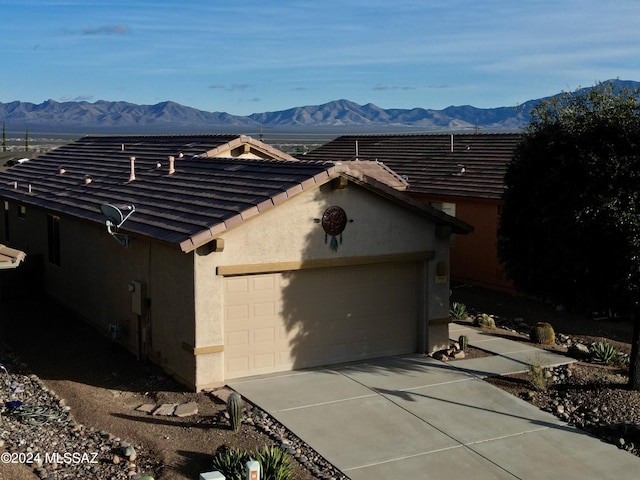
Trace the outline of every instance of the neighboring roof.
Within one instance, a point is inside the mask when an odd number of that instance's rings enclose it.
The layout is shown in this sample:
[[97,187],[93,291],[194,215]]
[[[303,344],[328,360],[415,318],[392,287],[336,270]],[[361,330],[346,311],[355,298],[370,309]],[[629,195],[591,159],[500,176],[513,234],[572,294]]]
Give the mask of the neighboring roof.
[[[276,160],[213,157],[205,155],[221,142],[228,143],[233,140],[219,135],[200,135],[194,136],[120,137],[86,137],[0,173],[0,197],[54,212],[104,224],[105,218],[99,209],[102,204],[112,204],[122,209],[127,205],[135,205],[135,211],[122,226],[122,232],[142,235],[178,245],[185,252],[191,251],[245,220],[272,207],[305,190],[326,182],[339,175],[341,170],[352,178],[400,202],[398,191],[358,171],[329,162]],[[423,206],[420,211],[438,224],[449,225],[455,230],[465,230],[467,224]],[[172,173],[168,156],[175,157]],[[405,205],[415,208],[403,196]],[[382,167],[369,166],[371,170]]]
[[512,158],[514,149],[521,137],[518,133],[492,133],[490,134],[401,134],[379,135],[348,135],[342,136],[299,157],[308,160],[342,162],[355,159],[380,161],[408,182],[407,193],[434,195],[498,199],[502,197],[506,168]]
[[18,267],[25,258],[26,254],[22,251],[10,248],[0,243],[0,269],[9,269]]

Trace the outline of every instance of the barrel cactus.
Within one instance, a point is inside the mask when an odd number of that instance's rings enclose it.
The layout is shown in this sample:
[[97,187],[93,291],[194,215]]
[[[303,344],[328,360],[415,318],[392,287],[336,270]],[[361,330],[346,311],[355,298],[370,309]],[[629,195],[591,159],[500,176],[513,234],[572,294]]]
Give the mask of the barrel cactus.
[[460,349],[460,350],[465,351],[467,350],[468,344],[468,338],[466,335],[463,335],[459,336],[458,342]]
[[237,432],[239,430],[242,419],[242,412],[243,404],[241,395],[236,392],[230,393],[227,403],[227,413],[228,413],[232,429]]
[[532,326],[530,330],[529,335],[531,342],[539,344],[546,344],[546,345],[555,343],[555,333],[553,328],[551,324],[544,322],[539,322]]
[[495,328],[495,322],[494,318],[489,315],[485,313],[476,316],[473,323],[476,327],[477,326],[484,328]]

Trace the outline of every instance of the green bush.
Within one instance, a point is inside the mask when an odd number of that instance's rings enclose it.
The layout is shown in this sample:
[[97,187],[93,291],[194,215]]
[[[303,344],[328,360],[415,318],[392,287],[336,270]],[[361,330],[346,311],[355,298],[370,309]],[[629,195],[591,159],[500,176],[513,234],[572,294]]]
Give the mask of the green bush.
[[611,344],[606,342],[597,342],[592,344],[590,348],[591,357],[594,362],[601,363],[607,365],[612,365],[618,362],[621,356],[618,348]]
[[454,320],[465,320],[468,316],[468,312],[465,304],[454,302],[451,306],[449,313],[450,317]]
[[555,343],[555,333],[553,327],[549,323],[543,322],[539,322],[532,326],[530,330],[529,335],[531,342],[539,344],[543,344],[547,345]]
[[245,480],[246,476],[246,463],[251,460],[255,460],[259,462],[261,467],[261,480],[293,480],[293,468],[290,458],[287,453],[278,447],[270,446],[266,446],[260,450],[256,450],[247,452],[232,448],[222,448],[217,451],[213,459],[212,465],[213,471],[218,471],[224,475],[226,480]]

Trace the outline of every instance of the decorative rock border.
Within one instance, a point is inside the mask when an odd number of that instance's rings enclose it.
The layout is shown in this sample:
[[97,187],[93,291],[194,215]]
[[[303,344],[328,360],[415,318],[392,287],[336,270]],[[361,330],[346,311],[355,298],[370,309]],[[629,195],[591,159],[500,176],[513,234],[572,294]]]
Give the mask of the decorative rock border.
[[0,406],[0,450],[3,462],[28,464],[39,478],[44,480],[98,478],[108,480],[132,480],[145,478],[143,472],[154,471],[156,466],[146,460],[146,449],[141,445],[134,445],[107,432],[85,427],[74,420],[69,407],[35,375],[27,373],[27,366],[14,355],[0,349],[0,360],[2,364],[0,371],[0,398],[6,399]]

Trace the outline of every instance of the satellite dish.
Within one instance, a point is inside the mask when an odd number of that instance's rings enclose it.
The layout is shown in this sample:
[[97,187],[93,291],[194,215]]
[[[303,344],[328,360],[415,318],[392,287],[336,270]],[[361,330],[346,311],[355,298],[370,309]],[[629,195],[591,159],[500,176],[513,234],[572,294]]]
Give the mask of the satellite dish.
[[108,233],[122,245],[126,247],[129,239],[127,235],[119,234],[117,230],[135,211],[135,206],[131,204],[124,207],[128,211],[125,215],[122,210],[113,204],[102,204],[100,207],[101,212],[106,218],[106,224]]
[[100,206],[100,210],[107,219],[109,221],[114,225],[119,226],[123,223],[124,217],[121,210],[115,206],[111,204],[104,204]]

